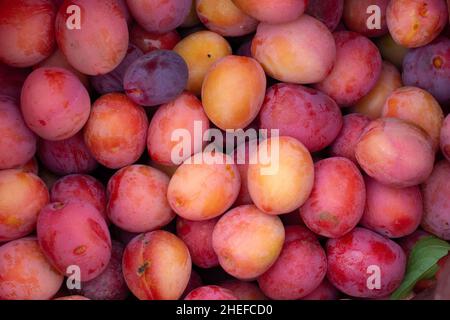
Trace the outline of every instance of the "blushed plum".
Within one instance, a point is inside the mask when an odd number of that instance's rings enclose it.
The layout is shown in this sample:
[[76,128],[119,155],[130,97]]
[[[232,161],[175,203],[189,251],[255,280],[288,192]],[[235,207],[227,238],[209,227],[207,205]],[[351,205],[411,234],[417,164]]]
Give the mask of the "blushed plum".
[[172,50],[175,46],[181,39],[180,36],[176,30],[172,30],[162,34],[148,32],[141,27],[137,23],[130,29],[130,43],[136,46],[145,54],[155,50]]
[[355,154],[355,149],[360,137],[367,125],[371,122],[370,118],[365,115],[356,113],[352,113],[344,116],[343,119],[343,125],[342,129],[337,137],[331,146],[330,150],[330,154],[333,156],[346,158],[352,161],[356,164],[357,162]]
[[243,143],[237,146],[235,150],[233,151],[232,156],[234,160],[240,175],[241,179],[241,187],[238,196],[236,200],[235,205],[248,205],[253,203],[248,189],[248,181],[247,176],[250,159],[250,154],[257,146],[258,141],[256,139],[248,142]]
[[313,292],[321,283],[325,278],[327,267],[327,261],[324,249],[321,246],[317,239],[312,240],[306,239],[292,239],[285,243],[279,257],[273,266],[266,272],[258,278],[258,283],[261,289],[269,298],[277,300],[294,300],[299,299]]
[[96,92],[102,95],[107,93],[116,92],[124,92],[123,79],[126,72],[129,66],[136,60],[144,54],[139,48],[134,45],[130,44],[126,55],[119,65],[112,71],[108,73],[92,77],[91,82]]
[[250,155],[250,163],[247,176],[249,192],[254,203],[259,209],[268,214],[275,215],[289,213],[299,208],[308,198],[312,189],[314,181],[314,168],[312,159],[310,154],[304,145],[294,138],[282,136],[282,137],[271,138],[260,143],[257,150]]
[[337,50],[337,55],[336,62],[331,72],[327,75],[325,79],[316,85],[316,88],[327,94],[337,102],[341,106],[352,106],[360,99],[370,92],[376,84],[381,74],[382,66],[382,60],[378,48],[367,38],[354,32],[344,31],[334,33]]
[[93,177],[88,175],[78,174],[74,174],[65,176],[55,182],[51,189],[50,194],[51,202],[57,202],[80,201],[89,203],[97,209],[106,220],[106,193],[105,188],[102,183]]
[[0,0],[0,43],[5,44],[0,47],[0,61],[14,67],[29,67],[41,61],[50,55],[55,45],[54,34],[55,29],[54,25],[56,10],[51,0],[24,0],[18,1]]
[[176,171],[170,181],[167,194],[168,201],[173,210],[180,216],[186,219],[197,221],[209,220],[221,215],[232,206],[238,195],[240,188],[241,179],[237,167],[233,164],[233,160],[230,156],[217,152],[201,152],[187,159]]
[[420,48],[410,50],[406,56],[403,63],[403,80],[405,85],[416,86],[424,89],[430,93],[442,104],[450,104],[450,92],[448,89],[450,85],[450,39],[442,37],[428,45]]
[[129,66],[124,76],[124,88],[127,95],[131,100],[138,104],[145,106],[154,106],[169,102],[177,97],[185,89],[188,79],[188,68],[185,61],[177,53],[167,50],[155,50],[141,57]]
[[447,116],[444,121],[441,130],[440,138],[440,142],[441,150],[443,154],[447,159],[449,162],[450,160],[450,116]]
[[444,28],[448,22],[448,12],[446,6],[445,0],[391,0],[387,8],[386,15],[387,23],[390,33],[395,41],[404,47],[413,48],[424,46],[434,40]]
[[30,72],[29,68],[15,68],[7,65],[0,62],[0,95],[5,95],[15,99],[20,100],[20,97],[23,84]]
[[201,22],[209,29],[223,36],[242,36],[253,32],[257,28],[258,21],[243,12],[234,4],[232,0],[196,0],[196,8],[197,14]]
[[438,102],[426,91],[416,87],[403,87],[393,91],[388,97],[382,110],[382,117],[398,118],[413,124],[423,129],[431,138],[433,142],[433,146],[436,148],[439,146],[440,134],[442,124],[444,117],[443,112]]
[[[175,166],[180,164],[189,157],[196,153],[201,152],[205,143],[198,144],[195,140],[197,140],[196,133],[200,129],[201,139],[209,128],[209,121],[203,109],[201,102],[193,94],[185,92],[172,101],[159,107],[152,119],[148,131],[147,144],[148,152],[152,160],[156,163],[168,166]],[[188,144],[190,148],[188,153],[176,153],[177,148],[180,144],[180,140],[174,140],[174,138],[179,139],[176,135],[181,130],[188,130],[191,140]]]
[[1,277],[0,286],[0,299],[11,300],[47,300],[52,298],[58,291],[63,282],[63,276],[58,273],[49,263],[46,259],[39,246],[37,239],[33,238],[24,238],[18,240],[12,241],[0,247],[0,273]]
[[311,152],[322,150],[333,142],[339,133],[343,124],[341,111],[335,101],[326,95],[319,91],[299,85],[281,83],[273,85],[267,92],[259,117],[260,125],[260,129],[279,129],[279,134],[283,136],[290,136],[302,142],[308,149]]
[[202,90],[202,100],[205,111],[211,121],[218,127],[223,130],[232,129],[242,129],[248,126],[257,116],[263,103],[266,86],[266,78],[263,69],[257,61],[251,58],[238,56],[225,56],[215,63],[208,71],[204,79]]
[[98,164],[96,160],[94,159],[84,141],[83,133],[81,131],[72,137],[61,141],[50,141],[42,139],[39,140],[38,149],[38,157],[45,167],[54,173],[61,175],[71,174],[88,173],[94,170]]
[[448,209],[450,205],[450,197],[448,196],[450,191],[450,162],[443,160],[436,164],[432,174],[424,184],[422,188],[424,204],[424,216],[422,222],[422,227],[427,231],[445,240],[450,240],[450,212]]
[[129,293],[122,271],[122,259],[124,248],[119,242],[113,241],[112,244],[112,249],[111,258],[106,269],[97,277],[89,281],[81,283],[81,287],[80,294],[85,297],[94,300],[122,300],[126,299]]
[[226,272],[235,277],[242,280],[251,280],[256,278],[268,270],[276,261],[282,249],[283,243],[285,237],[283,224],[278,217],[265,214],[254,206],[248,205],[234,208],[221,217],[219,221],[216,225],[213,232],[213,247],[219,259],[219,263]]
[[126,0],[131,14],[133,17],[139,24],[144,29],[149,32],[160,33],[165,33],[176,28],[182,24],[189,13],[193,0]]
[[319,20],[325,24],[329,29],[330,31],[334,31],[338,25],[341,19],[343,12],[344,4],[344,0],[309,0],[306,10],[306,13]]
[[219,265],[218,258],[212,246],[212,235],[215,225],[217,224],[218,218],[202,221],[189,221],[178,216],[176,226],[177,234],[189,249],[192,261],[196,265],[201,268],[211,268]]
[[32,131],[27,127],[21,114],[18,103],[11,97],[0,95],[0,165],[0,169],[8,169],[24,165],[32,158],[36,150],[36,137]]
[[402,87],[402,82],[401,75],[397,68],[389,62],[383,61],[381,74],[376,84],[371,91],[357,102],[352,109],[352,111],[363,114],[374,120],[381,117],[383,107],[389,95],[395,90]]
[[107,266],[111,255],[111,241],[109,232],[106,223],[104,219],[95,207],[88,203],[76,201],[71,201],[63,203],[52,203],[43,208],[39,215],[37,223],[37,233],[40,245],[46,257],[51,263],[61,274],[65,275],[69,266],[76,265],[80,268],[80,272],[81,281],[88,281],[93,279],[102,273]]
[[[318,240],[318,236],[305,226],[301,225],[292,225],[290,226],[285,226],[285,239],[284,243],[285,245],[291,241],[300,240],[312,242],[314,242]],[[295,212],[297,215],[298,217],[298,212]]]
[[[316,83],[324,80],[332,69],[336,58],[336,46],[332,34],[324,24],[318,20],[304,14],[297,20],[287,23],[274,25],[265,23],[260,23],[257,29],[257,32],[252,42],[252,56],[259,61],[268,75],[280,81],[302,84]],[[314,42],[314,47],[309,44]]]
[[366,207],[361,222],[363,226],[390,238],[397,238],[405,236],[415,231],[418,227],[422,219],[423,211],[423,206],[422,195],[419,187],[415,186],[404,188],[394,188],[384,185],[367,176],[365,180],[366,188]]
[[432,140],[425,131],[416,126],[399,119],[393,118],[381,118],[370,123],[361,136],[355,150],[356,157],[359,164],[367,174],[382,183],[388,185],[395,187],[407,187],[420,184],[426,180],[432,172],[435,156]]
[[186,62],[189,70],[189,77],[187,86],[187,90],[191,91],[197,95],[200,95],[204,78],[208,70],[215,62],[224,57],[232,54],[232,50],[230,45],[223,37],[216,33],[209,31],[200,31],[189,35],[182,40],[175,46],[174,51],[178,53]]
[[86,89],[77,77],[69,71],[61,68],[50,67],[36,69],[27,78],[23,86],[21,97],[21,110],[28,127],[38,135],[43,138],[48,140],[57,141],[67,139],[73,136],[82,129],[89,117],[90,109],[90,98]]
[[363,215],[366,197],[365,187],[363,177],[354,163],[345,158],[336,157],[322,160],[315,164],[315,180],[313,189],[309,198],[300,210],[301,217],[309,229],[320,235],[332,238],[338,238],[350,232],[358,223]]
[[200,287],[192,291],[186,296],[184,300],[238,300],[231,290],[227,289],[218,286],[212,285]]
[[[104,74],[109,72],[116,68],[125,56],[127,51],[129,38],[127,23],[123,10],[118,1],[114,0],[95,1],[87,0],[71,0],[63,3],[59,9],[56,19],[56,39],[59,47],[68,61],[74,68],[83,73],[89,75],[95,75]],[[73,12],[68,8],[73,5],[80,7],[80,24],[76,27],[76,21],[74,21]],[[75,28],[68,28],[71,22],[73,23]]]
[[84,131],[84,136],[85,142],[91,153],[98,162],[109,168],[116,169],[129,165],[137,161],[145,149],[148,126],[148,119],[143,108],[131,101],[126,95],[118,93],[111,93],[101,97],[93,104],[91,115]]
[[125,250],[123,258],[122,266],[125,279],[128,286],[134,295],[141,300],[170,300],[179,299],[183,293],[189,281],[191,272],[191,260],[188,249],[184,243],[174,235],[165,231],[153,231],[153,232],[142,234],[134,238],[128,245]]
[[[398,244],[369,230],[361,228],[356,228],[350,233],[338,239],[331,239],[327,242],[326,247],[328,262],[328,278],[333,285],[344,293],[353,297],[376,298],[387,296],[399,287],[403,279],[406,265],[406,258],[404,252]],[[380,289],[372,289],[367,284],[371,283],[369,278],[374,272],[371,267],[378,266],[380,273]]]
[[39,171],[39,165],[35,157],[32,157],[28,162],[21,166],[15,168],[15,169],[19,169],[24,172],[28,173],[32,173],[36,175],[38,175]]
[[302,298],[302,300],[314,300],[316,301],[321,300],[319,301],[326,300],[338,300],[340,294],[338,290],[325,278],[322,282],[314,291]]
[[308,1],[306,0],[232,0],[234,4],[244,12],[259,21],[273,24],[290,22],[300,17],[305,11]]
[[267,300],[267,298],[260,289],[257,284],[251,282],[247,282],[233,279],[234,280],[228,280],[220,283],[220,286],[231,291],[238,300],[250,301],[255,300]]
[[403,61],[405,57],[409,50],[409,49],[399,45],[395,42],[390,34],[384,36],[376,39],[377,48],[378,47],[383,58],[393,64],[398,68],[402,68]]
[[166,197],[169,181],[169,177],[160,171],[148,166],[140,165],[133,165],[128,167],[123,168],[115,173],[108,183],[107,192],[108,197],[107,212],[109,218],[115,225],[124,230],[135,233],[151,231],[167,225],[175,216],[169,205]]
[[23,237],[33,232],[36,226],[36,222],[40,211],[49,201],[49,193],[47,187],[41,179],[32,173],[26,173],[20,170],[0,170],[0,242],[5,242]]
[[[343,15],[343,19],[347,28],[351,31],[357,32],[368,37],[376,37],[384,35],[389,32],[388,31],[386,20],[386,10],[390,0],[345,0]],[[379,12],[380,23],[378,26],[374,16],[374,12]],[[372,6],[377,6],[376,11],[374,11]]]

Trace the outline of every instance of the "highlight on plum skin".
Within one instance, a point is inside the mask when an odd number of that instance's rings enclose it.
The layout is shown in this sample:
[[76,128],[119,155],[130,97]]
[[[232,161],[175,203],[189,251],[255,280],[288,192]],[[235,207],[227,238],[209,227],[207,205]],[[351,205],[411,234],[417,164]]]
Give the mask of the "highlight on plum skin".
[[[398,244],[376,233],[366,229],[358,227],[341,238],[327,240],[326,249],[328,260],[328,268],[327,277],[334,286],[344,293],[352,297],[363,298],[378,298],[387,296],[399,287],[403,279],[406,266],[406,258],[404,252]],[[380,289],[374,289],[368,286],[368,277],[374,273],[375,267],[380,276]],[[365,257],[362,259],[355,259],[355,256]]]
[[[253,38],[251,51],[254,58],[259,61],[268,75],[280,81],[301,84],[306,84],[317,83],[323,81],[332,69],[336,59],[336,47],[333,36],[326,26],[318,20],[304,13],[299,19],[287,23],[277,24],[259,23],[255,37]],[[314,47],[308,44],[314,41]]]
[[289,22],[299,18],[305,11],[308,1],[306,0],[232,0],[235,5],[243,11],[254,18],[259,21],[273,24]]
[[55,30],[54,24],[56,13],[56,9],[51,0],[34,0],[16,1],[2,0],[0,3],[0,43],[5,44],[0,47],[0,61],[14,67],[29,67],[41,61],[50,56],[55,46],[54,34]]
[[276,261],[281,252],[285,236],[284,228],[280,219],[276,216],[271,216],[264,213],[252,205],[246,205],[237,207],[229,211],[222,217],[216,225],[213,232],[213,247],[218,257],[221,267],[228,273],[234,277],[243,280],[252,280],[258,277],[268,270]]
[[98,210],[88,202],[72,201],[61,203],[50,203],[42,209],[39,215],[37,223],[37,234],[40,246],[48,260],[61,274],[66,275],[67,267],[75,265],[80,268],[80,273],[81,281],[89,281],[100,275],[107,266],[111,255],[111,240],[109,231],[106,222]]
[[125,249],[123,257],[122,266],[126,282],[131,292],[140,300],[170,300],[179,299],[183,293],[189,281],[190,277],[192,264],[188,248],[178,237],[166,231],[159,230],[139,235],[130,242]]
[[336,42],[337,51],[336,56],[336,61],[331,72],[319,83],[315,85],[315,88],[325,93],[335,100],[341,107],[348,107],[353,105],[359,100],[371,91],[376,84],[381,74],[382,66],[382,61],[380,53],[377,47],[367,38],[357,33],[348,31],[340,31],[334,33],[334,38]]
[[218,61],[213,65],[209,69],[204,79],[201,93],[203,105],[206,113],[208,117],[215,125],[223,130],[232,129],[242,129],[248,126],[257,116],[263,103],[266,86],[266,77],[263,69],[257,61],[251,58],[231,55],[223,58]]
[[39,246],[37,239],[33,237],[29,237],[12,241],[5,244],[0,247],[0,272],[2,280],[0,283],[0,298],[7,300],[49,300],[57,293],[63,282],[64,277],[55,270],[47,260]]
[[450,240],[450,213],[448,210],[450,199],[448,196],[450,188],[450,163],[445,160],[441,160],[436,165],[431,175],[422,186],[423,197],[424,201],[424,216],[422,222],[422,226],[426,232],[427,231],[445,240]]
[[[84,74],[93,76],[107,73],[116,68],[125,56],[128,48],[129,36],[127,23],[123,9],[116,0],[93,1],[89,0],[74,0],[72,1],[65,1],[60,7],[56,17],[56,38],[58,46],[71,66]],[[74,25],[69,28],[67,23],[72,21],[71,17],[72,11],[67,8],[74,4],[80,8],[80,25]]]
[[90,117],[84,129],[84,139],[87,146],[94,158],[100,163],[108,168],[117,169],[130,165],[137,161],[145,150],[148,126],[148,118],[143,108],[130,100],[126,95],[118,93],[111,93],[98,98],[93,105]]
[[218,257],[214,251],[212,243],[212,236],[214,228],[220,218],[215,218],[210,220],[200,221],[192,221],[179,217],[178,216],[176,223],[176,228],[177,234],[180,238],[188,246],[193,264],[201,268],[206,268],[204,269],[215,267],[219,265]]
[[[204,151],[196,154],[186,160],[176,171],[170,181],[167,193],[167,197],[170,205],[175,212],[183,218],[195,221],[199,221],[208,220],[219,216],[226,212],[234,203],[240,190],[241,180],[238,169],[230,156],[217,152],[212,152]],[[204,192],[207,188],[208,192]]]
[[265,98],[259,117],[260,129],[279,129],[279,134],[283,136],[290,136],[297,139],[307,147],[310,152],[320,151],[329,145],[334,141],[342,127],[342,114],[337,104],[328,96],[317,90],[298,85],[282,83],[278,83],[268,89]]
[[73,136],[81,130],[89,118],[91,104],[89,95],[86,89],[77,77],[68,70],[61,68],[50,67],[36,69],[29,75],[24,84],[21,95],[21,109],[25,122],[29,128],[42,138],[53,141],[57,141],[67,139]]
[[234,295],[232,291],[228,289],[213,285],[208,285],[210,286],[205,286],[197,288],[192,291],[186,296],[184,300],[216,300],[214,301],[221,300],[238,300],[238,298]]
[[81,131],[69,139],[57,141],[50,141],[42,139],[38,140],[38,149],[37,153],[39,159],[44,165],[48,169],[52,172],[59,175],[76,174],[90,173],[98,167],[98,163],[92,155],[86,144],[85,144],[83,132]]
[[[210,127],[209,119],[206,115],[200,100],[191,93],[184,92],[174,100],[166,104],[160,106],[153,116],[148,130],[147,141],[147,146],[148,152],[152,160],[156,163],[168,166],[180,165],[178,161],[182,161],[196,153],[201,152],[206,143],[199,144],[195,142],[196,127],[201,126],[200,131],[202,137],[207,132]],[[187,130],[191,139],[189,146],[191,151],[187,154],[175,154],[180,159],[175,159],[173,154],[177,149],[180,142],[176,134],[182,130]]]
[[157,50],[172,50],[175,46],[181,39],[180,36],[176,30],[172,30],[162,34],[156,33],[148,32],[141,27],[137,23],[130,29],[130,43],[138,47],[144,54]]
[[236,6],[233,2],[233,0],[195,0],[197,14],[201,22],[210,30],[224,36],[229,36],[233,37],[238,36],[242,36],[253,32],[256,28],[258,24],[258,21],[245,13]]
[[306,9],[306,13],[317,19],[326,25],[330,31],[334,31],[340,22],[342,17],[344,6],[344,0],[308,0],[307,8]]
[[257,149],[250,154],[250,163],[247,175],[249,192],[254,204],[262,211],[271,215],[277,215],[289,213],[297,209],[306,201],[310,194],[313,187],[314,179],[314,167],[311,155],[304,145],[294,138],[283,136],[275,138],[271,138],[260,143]]
[[27,127],[20,111],[19,104],[11,97],[0,95],[0,169],[9,169],[24,165],[32,158],[36,151],[37,138],[33,132]]
[[152,231],[160,228],[166,225],[176,216],[170,207],[166,196],[169,183],[169,177],[160,171],[151,167],[142,165],[133,165],[121,169],[114,174],[108,182],[107,191],[107,214],[109,219],[117,226],[122,229],[130,232],[137,233]]
[[380,234],[390,238],[398,238],[406,236],[414,232],[419,226],[421,222],[423,214],[423,203],[421,191],[419,186],[415,186],[404,188],[395,188],[384,185],[367,176],[365,180],[366,190],[366,205],[364,214],[361,220],[361,225]]
[[49,192],[43,181],[33,173],[29,173],[18,170],[10,169],[12,170],[0,170],[0,242],[5,242],[21,238],[30,234],[35,230],[36,224],[40,211],[49,201]]
[[381,118],[371,122],[366,128],[359,140],[355,152],[358,163],[367,174],[384,184],[395,187],[409,187],[423,183],[430,175],[433,169],[435,157],[435,152],[432,140],[427,133],[420,128],[403,120],[394,118]]
[[310,197],[300,209],[300,214],[304,222],[311,230],[320,235],[331,238],[338,238],[350,232],[359,222],[363,214],[366,200],[366,192],[363,178],[359,170],[354,163],[345,158],[336,157],[322,160],[315,164],[315,179],[313,188]]

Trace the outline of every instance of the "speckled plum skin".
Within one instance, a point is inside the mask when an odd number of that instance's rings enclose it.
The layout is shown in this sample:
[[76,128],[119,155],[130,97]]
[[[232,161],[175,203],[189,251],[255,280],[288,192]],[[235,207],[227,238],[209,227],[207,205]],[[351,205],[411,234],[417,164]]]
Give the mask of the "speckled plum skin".
[[205,286],[197,288],[192,291],[186,296],[184,300],[238,300],[231,290],[227,289],[218,286],[212,285],[208,285],[210,286]]
[[136,233],[152,231],[168,224],[175,216],[175,214],[170,207],[166,197],[169,181],[169,177],[161,171],[145,165],[133,165],[121,169],[115,173],[108,183],[107,192],[108,199],[107,212],[109,219],[117,226],[124,230]]
[[363,215],[366,197],[365,187],[363,178],[359,170],[354,163],[345,158],[336,157],[322,160],[315,164],[315,180],[313,189],[309,198],[300,209],[300,213],[303,220],[308,227],[316,233],[331,238],[338,238],[350,232],[358,223]]
[[0,170],[0,242],[4,242],[9,241],[23,237],[33,232],[36,226],[36,222],[40,211],[49,201],[49,193],[47,188],[43,181],[36,175],[18,170],[10,169],[12,170]]
[[[73,0],[65,1],[60,7],[56,19],[56,39],[59,47],[71,65],[79,71],[85,74],[94,76],[110,72],[117,67],[125,56],[128,48],[129,37],[127,23],[123,10],[118,1],[112,0],[97,1],[85,0]],[[77,5],[80,9],[81,20],[80,29],[72,30],[66,26],[73,12],[67,8],[72,5]]]
[[447,116],[444,121],[441,129],[440,140],[441,151],[448,161],[450,161],[450,116]]
[[[342,237],[337,239],[331,239],[327,242],[326,247],[328,262],[328,278],[333,285],[341,291],[353,297],[366,298],[375,298],[384,297],[390,294],[401,284],[405,272],[406,262],[405,254],[399,245],[392,241],[366,229],[356,227],[353,231]],[[378,266],[380,273],[380,289],[369,289],[368,283],[373,272],[368,268],[372,266]]]
[[331,72],[319,83],[315,87],[327,94],[332,98],[342,107],[346,107],[354,105],[357,101],[366,95],[376,84],[381,74],[382,66],[382,61],[380,53],[377,47],[367,38],[357,33],[348,31],[340,31],[334,33],[334,38],[336,42],[337,53],[336,54],[336,61]]
[[84,130],[84,136],[85,142],[91,153],[98,162],[109,168],[116,169],[121,168],[136,162],[145,150],[148,126],[148,119],[143,108],[130,100],[126,95],[118,93],[111,93],[101,97],[93,104],[91,115]]
[[370,118],[365,115],[356,113],[351,113],[353,114],[348,114],[343,117],[343,124],[342,129],[332,144],[330,148],[330,154],[337,157],[344,157],[352,161],[356,164],[357,162],[355,154],[355,149],[360,137],[367,125],[371,122]]
[[79,266],[81,273],[81,281],[88,281],[93,279],[103,272],[107,266],[111,255],[111,241],[109,232],[106,223],[104,219],[95,207],[85,202],[73,201],[62,203],[51,203],[42,209],[38,218],[37,225],[37,233],[40,245],[46,257],[51,263],[60,273],[65,275],[69,266],[74,265]]
[[327,261],[324,249],[321,246],[317,239],[310,239],[305,236],[302,240],[301,236],[297,239],[289,239],[284,245],[279,257],[275,263],[271,268],[258,278],[258,283],[261,289],[269,298],[279,300],[292,300],[299,299],[309,294],[318,287],[325,277],[327,268]]
[[395,187],[407,187],[417,185],[423,183],[429,176],[433,169],[435,154],[432,141],[428,134],[420,128],[399,119],[393,118],[381,118],[370,123],[361,136],[355,150],[356,157],[359,164],[367,174],[382,183]]
[[189,92],[184,92],[173,101],[160,106],[152,118],[148,131],[147,144],[148,153],[153,161],[160,164],[170,166],[182,164],[180,163],[175,163],[172,158],[172,153],[174,149],[180,141],[173,141],[172,136],[177,130],[185,129],[189,132],[191,139],[190,149],[191,153],[185,154],[180,160],[182,161],[196,153],[200,152],[205,145],[205,143],[198,145],[195,142],[195,123],[201,124],[201,132],[202,137],[210,127],[209,120],[204,111],[202,104],[199,99]]
[[31,237],[12,241],[0,247],[0,299],[9,300],[49,300],[57,293],[64,279],[49,263],[40,249],[37,239]]
[[[196,154],[184,162],[176,171],[170,181],[167,194],[168,201],[173,210],[180,216],[187,219],[195,221],[209,220],[221,215],[233,205],[239,193],[241,179],[237,168],[230,156],[220,153],[202,152]],[[217,163],[208,163],[209,158]],[[214,159],[218,160],[218,164]],[[207,188],[208,192],[204,192]]]
[[14,67],[29,67],[41,61],[50,55],[55,46],[54,33],[55,30],[54,25],[56,9],[51,0],[26,0],[16,1],[2,0],[0,3],[0,43],[8,45],[2,45],[0,49],[0,61]]
[[450,212],[448,208],[450,207],[450,199],[449,195],[450,189],[450,164],[447,160],[442,160],[436,164],[432,174],[423,185],[422,188],[424,200],[424,216],[422,222],[422,227],[427,231],[445,240],[450,240]]
[[32,131],[27,127],[21,114],[18,103],[11,97],[0,95],[0,168],[1,170],[6,169],[10,169],[18,166],[22,166],[32,158],[36,150],[36,137]]
[[177,218],[176,227],[177,235],[182,239],[187,246],[194,264],[201,268],[211,268],[219,265],[218,257],[214,251],[212,243],[212,236],[214,228],[220,218],[203,221],[192,221],[179,217]]
[[419,187],[415,186],[404,188],[395,188],[384,185],[369,177],[365,177],[366,191],[366,208],[361,223],[365,227],[390,238],[398,238],[410,234],[418,228],[422,219],[423,211],[423,206],[422,195]]
[[235,277],[242,280],[251,280],[256,278],[268,270],[274,264],[280,253],[283,245],[284,237],[284,228],[281,221],[278,217],[267,215],[252,205],[247,205],[234,208],[221,217],[219,221],[216,225],[213,232],[213,247],[219,259],[219,263],[226,272]]
[[235,5],[243,11],[257,20],[263,22],[271,23],[273,24],[289,22],[298,19],[304,12],[308,2],[307,0],[232,0]]
[[102,215],[106,220],[106,190],[102,183],[93,177],[88,175],[78,174],[74,174],[72,175],[68,175],[61,178],[54,183],[51,189],[50,194],[51,202],[81,201],[89,203],[95,207]]
[[189,281],[190,277],[192,264],[188,248],[177,236],[165,231],[153,231],[153,232],[142,234],[134,238],[127,246],[124,253],[122,265],[124,276],[127,284],[129,288],[136,297],[141,300],[170,300],[179,299],[183,293]]
[[323,149],[333,142],[342,128],[343,121],[341,112],[334,100],[317,90],[298,85],[281,83],[273,86],[269,88],[266,94],[264,103],[259,116],[260,128],[265,129],[280,129],[279,134],[283,136],[290,136],[297,139],[305,145],[311,153]]
[[52,172],[59,175],[78,174],[88,173],[97,168],[98,163],[92,155],[85,143],[82,130],[73,137],[59,141],[52,141],[40,139],[38,143],[38,158],[44,165],[48,169]]
[[[324,80],[332,69],[336,58],[336,46],[332,34],[324,24],[318,20],[308,15],[304,14],[298,19],[291,22],[280,24],[259,23],[257,32],[252,42],[251,52],[253,57],[260,62],[268,75],[280,81],[302,84],[316,83]],[[314,47],[308,44],[314,42]]]
[[90,109],[90,98],[86,89],[77,77],[69,71],[61,68],[49,67],[35,69],[25,81],[21,95],[21,110],[25,121],[28,127],[38,135],[45,139],[55,141],[67,139],[73,136],[82,129],[89,117]]

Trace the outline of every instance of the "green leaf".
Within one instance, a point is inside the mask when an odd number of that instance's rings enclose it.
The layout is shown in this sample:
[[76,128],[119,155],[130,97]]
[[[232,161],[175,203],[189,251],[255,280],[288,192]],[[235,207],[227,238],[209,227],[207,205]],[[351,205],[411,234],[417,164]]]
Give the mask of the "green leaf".
[[407,297],[412,291],[417,282],[423,279],[430,279],[434,277],[439,268],[437,262],[443,257],[447,255],[450,250],[450,244],[447,242],[433,236],[420,239],[413,248],[409,257],[405,278],[400,286],[391,296],[391,300],[399,300]]

